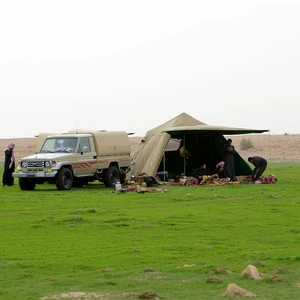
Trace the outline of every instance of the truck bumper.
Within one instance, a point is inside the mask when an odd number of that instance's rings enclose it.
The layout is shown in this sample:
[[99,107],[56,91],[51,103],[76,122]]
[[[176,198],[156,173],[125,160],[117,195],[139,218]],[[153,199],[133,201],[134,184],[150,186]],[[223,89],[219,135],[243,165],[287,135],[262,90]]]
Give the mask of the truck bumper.
[[38,172],[24,172],[18,171],[20,172],[15,172],[11,175],[15,178],[54,178],[57,173],[57,171],[47,172],[40,171]]

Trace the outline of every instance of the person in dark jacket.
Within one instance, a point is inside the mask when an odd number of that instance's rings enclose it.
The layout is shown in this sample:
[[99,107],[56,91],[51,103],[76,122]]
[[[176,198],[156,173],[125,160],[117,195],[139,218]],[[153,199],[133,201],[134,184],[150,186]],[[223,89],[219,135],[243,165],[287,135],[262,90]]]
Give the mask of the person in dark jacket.
[[197,168],[192,171],[191,176],[195,178],[197,178],[199,183],[202,181],[203,177],[203,176],[208,175],[208,172],[206,167],[206,163],[202,163],[200,167],[201,168]]
[[14,171],[15,167],[14,150],[15,144],[11,142],[7,147],[4,152],[5,152],[5,158],[3,176],[2,181],[2,185],[3,187],[6,185],[11,186],[14,184],[14,180],[12,174]]
[[255,167],[252,172],[252,181],[255,182],[258,180],[265,170],[267,166],[267,160],[261,157],[258,156],[248,157],[248,161],[254,165]]
[[232,140],[230,139],[228,139],[224,149],[223,158],[225,164],[224,165],[224,176],[229,179],[227,180],[233,181],[235,176],[235,169],[234,156],[236,153],[234,146],[232,144]]

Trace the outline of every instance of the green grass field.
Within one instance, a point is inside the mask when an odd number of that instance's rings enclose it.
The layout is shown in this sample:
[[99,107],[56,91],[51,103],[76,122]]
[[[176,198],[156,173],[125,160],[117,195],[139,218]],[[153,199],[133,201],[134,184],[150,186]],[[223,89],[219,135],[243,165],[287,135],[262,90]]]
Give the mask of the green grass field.
[[[278,177],[278,184],[261,185],[243,184],[219,187],[168,187],[168,193],[120,193],[96,183],[83,188],[74,188],[69,191],[58,191],[54,185],[38,185],[34,191],[20,191],[16,179],[14,187],[1,187],[0,200],[0,225],[1,231],[0,254],[0,299],[59,299],[58,294],[80,292],[86,294],[70,294],[69,299],[138,299],[141,292],[153,291],[159,299],[219,299],[226,290],[228,283],[234,283],[257,295],[256,299],[300,299],[300,184],[300,164],[276,164],[271,171]],[[255,265],[264,276],[260,280],[241,278],[240,274],[248,264]],[[272,281],[269,277],[281,267],[280,281]],[[233,273],[219,274],[215,272],[216,268],[225,268]],[[184,264],[196,266],[185,269]]]

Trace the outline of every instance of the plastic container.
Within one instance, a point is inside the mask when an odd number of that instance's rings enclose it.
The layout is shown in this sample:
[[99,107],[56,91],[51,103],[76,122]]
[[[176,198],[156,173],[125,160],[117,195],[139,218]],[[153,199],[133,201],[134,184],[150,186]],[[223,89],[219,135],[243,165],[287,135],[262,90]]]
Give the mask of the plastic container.
[[118,180],[115,185],[115,190],[119,191],[119,189],[120,191],[122,187],[120,182]]

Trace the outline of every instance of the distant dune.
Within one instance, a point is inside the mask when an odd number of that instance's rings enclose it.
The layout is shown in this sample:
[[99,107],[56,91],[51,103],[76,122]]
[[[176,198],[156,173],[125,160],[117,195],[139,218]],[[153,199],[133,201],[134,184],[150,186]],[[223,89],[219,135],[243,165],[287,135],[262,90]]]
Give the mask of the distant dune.
[[[240,155],[246,160],[250,156],[256,155],[261,156],[274,163],[278,163],[291,162],[300,163],[300,153],[299,149],[300,145],[300,134],[276,135],[260,134],[262,135],[246,135],[230,136],[233,140],[233,144]],[[16,160],[18,160],[25,156],[34,154],[35,148],[36,138],[16,138],[14,139],[0,139],[0,150],[3,149],[0,153],[0,161],[4,162],[4,151],[9,142],[13,141],[16,145],[15,150],[15,154]],[[250,140],[254,147],[247,150],[241,150],[241,141],[244,139]],[[142,138],[143,137],[130,137],[132,148],[132,150],[138,146]],[[225,137],[229,138],[229,135]]]

